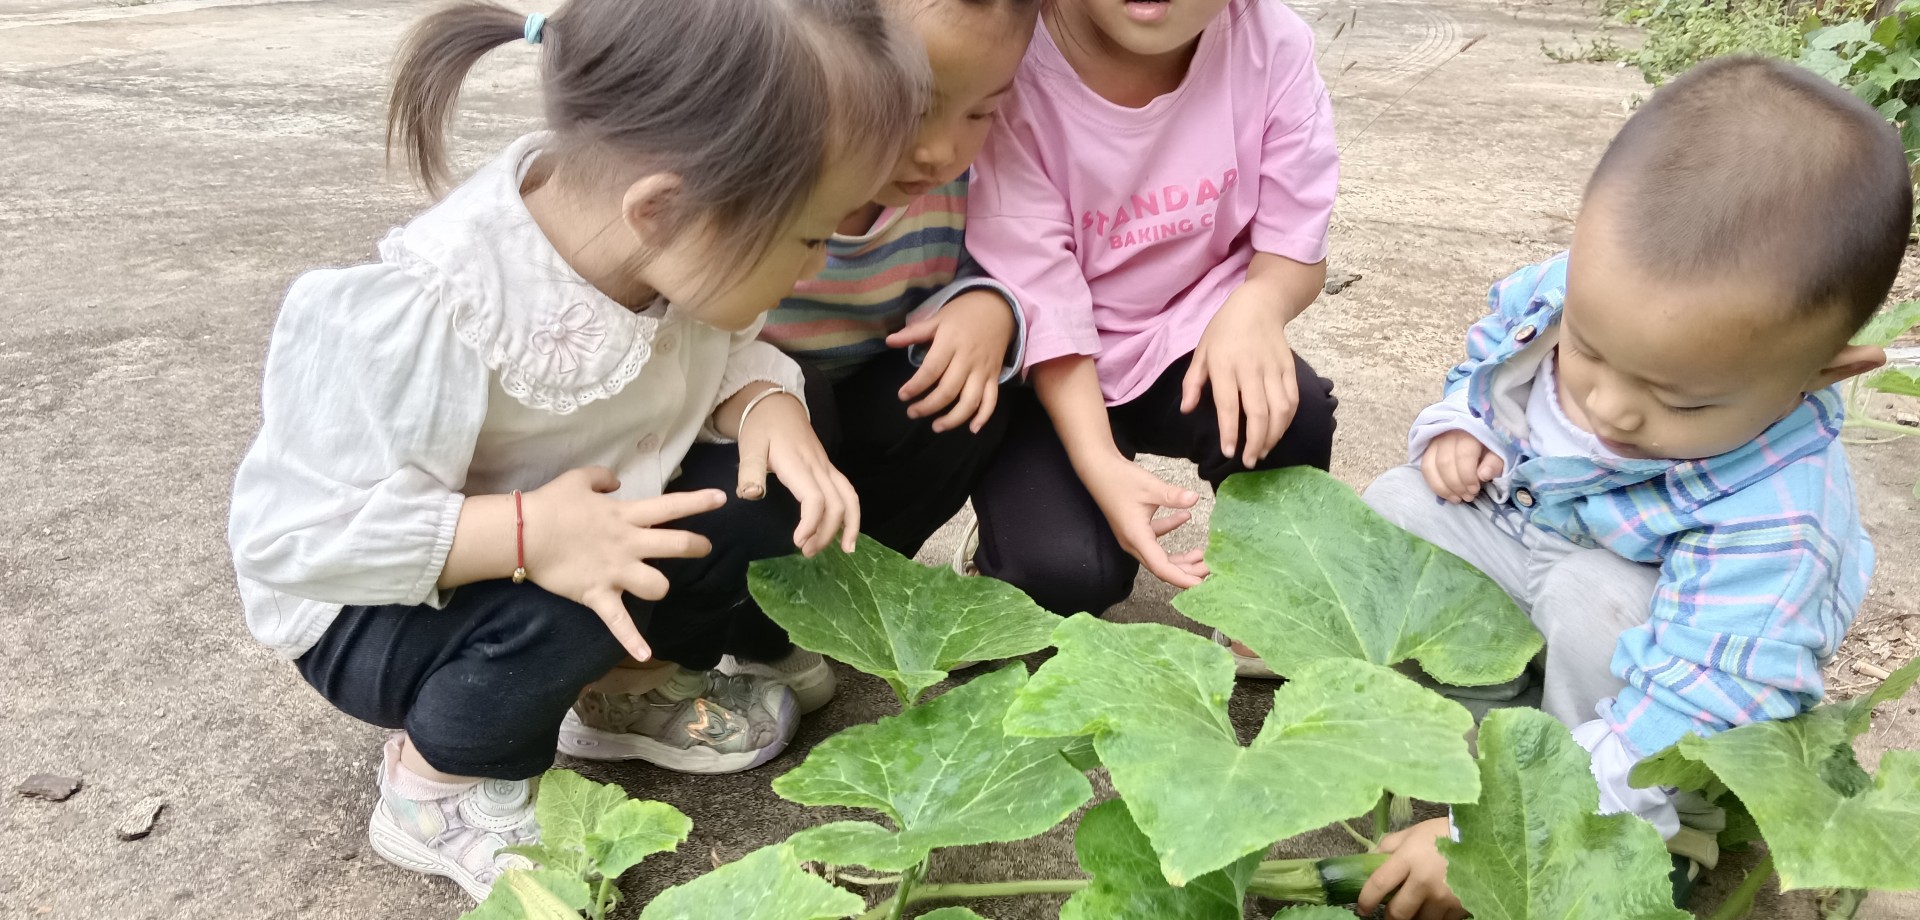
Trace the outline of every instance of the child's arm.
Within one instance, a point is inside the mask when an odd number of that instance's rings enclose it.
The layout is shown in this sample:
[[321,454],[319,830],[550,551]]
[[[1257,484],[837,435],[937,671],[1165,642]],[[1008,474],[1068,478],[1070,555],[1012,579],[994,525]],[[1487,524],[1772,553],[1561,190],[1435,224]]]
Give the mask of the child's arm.
[[[1684,534],[1667,546],[1646,623],[1621,634],[1611,667],[1627,686],[1601,714],[1637,756],[1652,755],[1688,734],[1712,734],[1752,722],[1792,718],[1824,696],[1821,656],[1832,652],[1857,611],[1867,580],[1865,536],[1845,525],[1852,520],[1851,495],[1833,495],[1826,464],[1803,463],[1704,509],[1730,523],[1705,525]],[[1636,515],[1625,526],[1638,527]]]
[[[1120,453],[1114,441],[1093,359],[1071,355],[1034,366],[1032,373],[1035,389],[1059,435],[1078,476],[1099,505],[1122,547],[1157,577],[1179,588],[1196,586],[1208,572],[1198,550],[1170,558],[1157,540],[1186,522],[1199,495],[1166,483]],[[1162,508],[1176,509],[1174,513],[1156,520],[1155,514]]]
[[1254,255],[1245,279],[1209,322],[1195,350],[1184,380],[1181,412],[1190,413],[1199,406],[1204,388],[1210,385],[1218,419],[1222,453],[1231,458],[1239,447],[1242,412],[1247,420],[1242,461],[1250,470],[1277,444],[1292,421],[1299,399],[1294,360],[1285,326],[1312,304],[1325,280],[1325,263],[1303,264],[1288,257],[1261,252]]
[[[701,434],[709,440],[738,442],[739,476],[736,493],[741,499],[756,500],[764,496],[766,475],[773,472],[801,504],[801,521],[793,536],[795,546],[809,558],[832,543],[838,533],[843,551],[854,552],[860,517],[858,497],[849,481],[834,467],[811,425],[805,404],[804,381],[797,364],[773,345],[756,339],[765,319],[732,336],[729,363],[719,393],[720,398]],[[766,394],[777,387],[787,392]]]

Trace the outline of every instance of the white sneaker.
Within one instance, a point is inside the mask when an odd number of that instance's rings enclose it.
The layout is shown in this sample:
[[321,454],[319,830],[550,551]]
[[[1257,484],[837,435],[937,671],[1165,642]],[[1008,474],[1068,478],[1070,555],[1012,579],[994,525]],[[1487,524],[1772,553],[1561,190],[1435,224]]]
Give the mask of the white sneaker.
[[456,794],[428,801],[411,800],[395,792],[387,781],[387,767],[383,764],[380,794],[369,823],[369,840],[376,853],[392,864],[418,872],[450,878],[476,901],[485,900],[499,876],[510,868],[531,869],[534,865],[523,857],[498,853],[502,847],[536,844],[540,835],[535,816],[535,781],[484,780]]
[[723,656],[717,668],[721,674],[754,676],[786,685],[792,692],[800,714],[811,714],[831,701],[837,691],[837,678],[825,657],[795,646],[786,656],[772,662],[753,662],[740,660],[731,655]]
[[1229,648],[1233,655],[1235,666],[1235,674],[1237,678],[1277,680],[1282,678],[1258,656],[1245,654],[1234,648],[1232,642],[1220,630],[1216,629],[1212,633],[1212,640],[1217,644]]
[[588,760],[644,760],[675,772],[705,774],[737,772],[762,765],[782,752],[799,725],[794,694],[784,684],[758,676],[678,669],[666,684],[644,693],[584,692],[562,723],[558,741],[560,752]]
[[974,576],[980,573],[973,559],[978,551],[980,543],[980,535],[978,519],[975,515],[968,522],[951,562],[951,567],[954,572],[962,576]]

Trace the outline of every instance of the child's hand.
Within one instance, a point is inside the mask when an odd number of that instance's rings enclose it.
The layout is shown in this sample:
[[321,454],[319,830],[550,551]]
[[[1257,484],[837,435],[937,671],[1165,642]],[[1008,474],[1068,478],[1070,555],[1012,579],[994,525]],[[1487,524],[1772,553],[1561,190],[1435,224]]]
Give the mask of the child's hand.
[[637,629],[623,599],[623,593],[654,601],[666,595],[669,583],[659,571],[641,560],[653,558],[696,558],[708,555],[712,546],[704,536],[680,530],[659,529],[659,524],[721,508],[727,497],[718,489],[668,494],[628,502],[608,497],[620,484],[612,471],[601,466],[570,470],[540,488],[522,495],[525,561],[529,579],[550,592],[592,608],[630,655],[641,662],[650,658],[652,652]]
[[745,421],[737,437],[740,461],[737,495],[742,499],[756,500],[764,496],[766,476],[770,470],[801,504],[801,520],[793,536],[794,545],[808,558],[832,543],[836,533],[841,534],[841,548],[850,553],[855,550],[860,518],[859,499],[849,481],[834,467],[808,420],[803,404],[794,395],[781,393],[766,397]]
[[933,430],[940,433],[966,424],[977,434],[989,420],[997,404],[999,378],[1015,325],[1010,306],[998,293],[980,288],[960,294],[932,314],[887,337],[886,343],[893,347],[927,344],[927,353],[920,368],[898,393],[901,401],[912,401],[907,413],[910,418],[921,418],[945,411],[945,415],[933,422]]
[[[1227,300],[1207,326],[1193,356],[1183,383],[1182,413],[1192,413],[1200,403],[1204,386],[1210,383],[1218,417],[1222,454],[1230,458],[1240,449],[1242,464],[1251,470],[1282,438],[1294,417],[1299,400],[1294,357],[1285,332],[1290,316],[1269,286],[1244,282]],[[1244,445],[1239,441],[1241,412],[1247,417]]]
[[[1197,585],[1209,574],[1199,549],[1170,557],[1157,540],[1186,523],[1192,517],[1188,510],[1200,499],[1196,493],[1167,484],[1146,469],[1116,453],[1109,461],[1102,461],[1098,467],[1082,475],[1083,482],[1103,512],[1121,547],[1161,580],[1183,589]],[[1164,517],[1153,516],[1162,508],[1179,509]]]
[[1503,459],[1468,432],[1451,430],[1434,437],[1421,457],[1421,469],[1426,483],[1436,495],[1451,502],[1461,503],[1473,501],[1479,494],[1483,483],[1489,482],[1501,475],[1504,469]]
[[1380,851],[1392,855],[1364,884],[1356,906],[1360,916],[1370,916],[1391,895],[1386,914],[1389,920],[1461,920],[1469,915],[1446,883],[1447,862],[1437,849],[1437,840],[1450,836],[1450,821],[1444,817],[1420,823],[1386,837],[1381,842]]

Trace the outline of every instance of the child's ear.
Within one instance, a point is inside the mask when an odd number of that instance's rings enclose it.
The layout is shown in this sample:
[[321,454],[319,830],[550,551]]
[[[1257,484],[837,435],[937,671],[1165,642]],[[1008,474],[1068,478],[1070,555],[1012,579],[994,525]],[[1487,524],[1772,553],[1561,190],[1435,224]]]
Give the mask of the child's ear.
[[623,197],[622,208],[623,220],[642,242],[654,246],[664,244],[669,235],[677,197],[682,189],[679,177],[670,173],[658,173],[642,177],[629,186]]
[[1835,354],[1813,377],[1805,387],[1806,393],[1823,389],[1841,381],[1879,369],[1888,362],[1884,348],[1876,346],[1848,345]]

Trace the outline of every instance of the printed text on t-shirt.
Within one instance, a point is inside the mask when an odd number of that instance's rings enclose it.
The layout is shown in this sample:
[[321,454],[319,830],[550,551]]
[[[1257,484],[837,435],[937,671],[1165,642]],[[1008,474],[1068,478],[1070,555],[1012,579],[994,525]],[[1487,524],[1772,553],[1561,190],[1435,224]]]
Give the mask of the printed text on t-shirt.
[[[1111,214],[1104,210],[1089,210],[1082,214],[1082,230],[1105,238],[1110,249],[1117,250],[1167,240],[1214,227],[1218,199],[1238,181],[1238,169],[1228,168],[1217,185],[1211,178],[1202,178],[1192,186],[1173,184],[1131,195],[1130,200],[1117,205]],[[1197,213],[1175,216],[1190,208]]]

